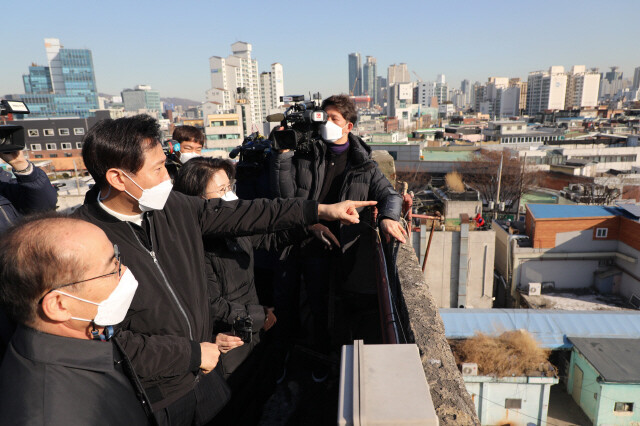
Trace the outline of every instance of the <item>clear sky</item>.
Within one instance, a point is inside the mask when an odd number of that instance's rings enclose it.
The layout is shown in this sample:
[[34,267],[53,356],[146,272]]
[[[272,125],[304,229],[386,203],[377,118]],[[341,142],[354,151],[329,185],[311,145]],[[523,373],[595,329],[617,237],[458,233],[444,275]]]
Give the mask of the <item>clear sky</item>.
[[523,1],[448,1],[406,0],[402,2],[370,0],[332,0],[318,1],[250,0],[240,1],[196,0],[170,1],[159,0],[93,1],[7,0],[0,10],[4,29],[0,47],[0,94],[24,93],[21,77],[31,63],[47,64],[43,38],[59,38],[66,48],[88,48],[92,50],[98,88],[101,93],[118,94],[122,89],[148,83],[164,97],[181,97],[202,101],[210,83],[208,57],[229,56],[232,42],[245,41],[253,44],[253,57],[259,61],[259,71],[267,71],[272,62],[283,63],[286,94],[303,94],[319,91],[325,96],[348,91],[348,54],[355,51],[378,59],[378,74],[386,77],[388,64],[404,62],[424,80],[434,80],[437,73],[444,73],[450,86],[458,87],[462,79],[485,81],[489,76],[526,77],[528,72],[558,65],[582,64],[604,70],[613,65],[620,66],[626,77],[632,77],[633,69],[640,65],[640,0],[621,0],[616,2],[555,0]]

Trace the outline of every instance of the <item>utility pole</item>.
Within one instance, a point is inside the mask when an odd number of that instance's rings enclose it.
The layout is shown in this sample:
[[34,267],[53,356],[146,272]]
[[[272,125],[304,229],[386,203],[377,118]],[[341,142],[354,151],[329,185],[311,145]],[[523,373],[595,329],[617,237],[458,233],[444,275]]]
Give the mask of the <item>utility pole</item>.
[[520,219],[520,204],[522,195],[524,178],[525,176],[525,169],[527,153],[525,152],[522,166],[521,170],[520,183],[518,200],[517,205],[516,221],[517,223]]
[[495,200],[493,219],[497,219],[497,209],[499,208],[500,198],[500,194],[501,180],[503,164],[504,152],[501,153],[501,158],[498,173],[498,183],[496,195],[496,202]]

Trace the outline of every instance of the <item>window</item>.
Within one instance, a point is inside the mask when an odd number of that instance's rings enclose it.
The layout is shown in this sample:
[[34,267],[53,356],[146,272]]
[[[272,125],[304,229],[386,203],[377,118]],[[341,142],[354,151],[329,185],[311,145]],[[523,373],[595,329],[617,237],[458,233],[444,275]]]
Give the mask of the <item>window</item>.
[[56,144],[54,143],[47,143],[46,145],[46,149],[49,150],[56,150],[57,148]]
[[38,151],[42,150],[41,144],[31,144],[30,147],[31,150],[34,151]]
[[61,149],[66,150],[71,150],[72,148],[72,144],[70,143],[62,143],[61,145]]
[[237,126],[238,124],[237,120],[227,120],[225,123],[226,126]]
[[52,158],[57,158],[58,156],[58,154],[50,154],[49,157]]
[[39,131],[36,129],[28,129],[28,136],[31,137],[38,137],[39,135]]
[[44,136],[54,136],[55,134],[54,129],[43,129],[43,132]]
[[43,158],[43,155],[41,154],[37,154],[33,156],[36,158]]
[[522,400],[520,399],[511,399],[507,398],[506,400],[505,398],[505,408],[508,409],[521,409],[521,404]]
[[634,403],[628,402],[615,402],[614,408],[614,412],[633,412],[633,409]]
[[76,149],[82,149],[82,142],[76,142]]
[[596,231],[596,238],[606,238],[608,233],[608,228],[597,228]]
[[85,133],[85,129],[83,128],[74,128],[74,135],[84,135]]
[[59,134],[59,135],[64,136],[68,136],[70,133],[68,128],[60,128],[59,130],[58,128]]

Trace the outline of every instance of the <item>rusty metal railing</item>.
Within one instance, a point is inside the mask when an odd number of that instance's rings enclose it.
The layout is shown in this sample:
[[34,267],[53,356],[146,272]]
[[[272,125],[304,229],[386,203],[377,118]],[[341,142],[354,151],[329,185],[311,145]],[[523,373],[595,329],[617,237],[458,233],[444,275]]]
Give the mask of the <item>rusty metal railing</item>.
[[[393,291],[390,285],[388,264],[379,229],[372,229],[373,239],[374,261],[376,276],[377,291],[381,332],[382,336],[382,340],[384,344],[395,344],[400,343],[397,311],[395,307],[392,293]],[[376,223],[377,209],[373,212],[373,223]],[[395,270],[392,272],[394,277],[397,275]],[[395,262],[393,262],[393,268],[395,268]]]

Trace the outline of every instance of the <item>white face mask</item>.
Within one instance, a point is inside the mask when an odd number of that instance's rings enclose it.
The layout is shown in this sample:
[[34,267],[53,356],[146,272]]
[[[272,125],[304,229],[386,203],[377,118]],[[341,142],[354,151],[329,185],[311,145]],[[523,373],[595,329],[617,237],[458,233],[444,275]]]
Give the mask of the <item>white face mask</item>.
[[320,126],[320,130],[322,139],[330,143],[334,143],[343,136],[342,131],[344,127],[348,126],[348,122],[345,126],[341,127],[337,125],[330,121],[327,121],[326,123]]
[[232,191],[227,191],[221,198],[222,200],[227,201],[232,201],[237,200],[239,199],[236,194]]
[[97,314],[93,320],[76,317],[70,317],[78,321],[93,322],[95,325],[104,327],[118,324],[123,321],[129,308],[137,288],[138,283],[130,269],[127,269],[120,279],[118,284],[111,294],[103,301],[98,303],[81,298],[64,292],[59,290],[53,290],[56,292],[83,302],[92,304],[98,306]]
[[200,154],[193,152],[194,153],[191,152],[187,153],[180,153],[180,155],[179,159],[182,164],[184,164],[191,159],[195,158],[200,156]]
[[142,190],[142,194],[140,198],[137,198],[125,190],[128,195],[137,200],[141,211],[163,210],[163,209],[170,194],[173,186],[171,180],[169,179],[149,189],[144,189],[137,184],[134,180],[123,171],[121,170],[136,186]]

